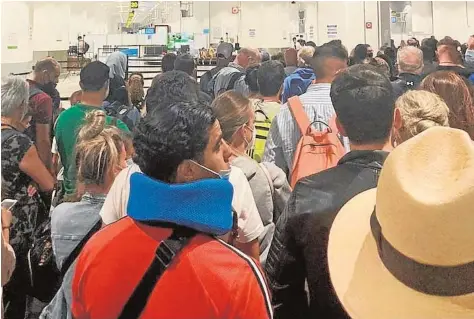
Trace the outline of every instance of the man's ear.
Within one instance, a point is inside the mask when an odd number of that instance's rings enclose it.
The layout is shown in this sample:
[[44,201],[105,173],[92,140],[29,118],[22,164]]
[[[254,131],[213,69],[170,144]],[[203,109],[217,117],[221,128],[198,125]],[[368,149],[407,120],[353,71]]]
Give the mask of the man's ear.
[[196,165],[189,160],[184,160],[184,161],[180,163],[176,171],[175,182],[178,183],[186,183],[195,180],[196,172],[195,173],[196,167]]
[[340,122],[337,116],[336,119],[336,126],[339,132],[342,136],[347,137],[347,136],[346,132],[344,128]]

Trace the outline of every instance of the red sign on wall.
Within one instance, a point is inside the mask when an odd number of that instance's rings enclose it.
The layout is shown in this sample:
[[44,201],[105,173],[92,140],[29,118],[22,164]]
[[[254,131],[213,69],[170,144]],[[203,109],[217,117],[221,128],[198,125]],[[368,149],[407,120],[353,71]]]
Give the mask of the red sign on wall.
[[372,22],[366,22],[366,29],[372,29]]
[[232,14],[238,14],[239,12],[239,7],[232,7]]

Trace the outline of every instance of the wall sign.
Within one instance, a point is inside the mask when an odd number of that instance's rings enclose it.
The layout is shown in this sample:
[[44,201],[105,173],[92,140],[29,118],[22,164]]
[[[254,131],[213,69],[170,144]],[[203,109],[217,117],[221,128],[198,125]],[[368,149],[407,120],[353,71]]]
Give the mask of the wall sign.
[[372,29],[373,25],[372,26],[372,22],[366,22],[366,29]]
[[256,29],[249,29],[249,37],[255,37],[256,35]]
[[338,30],[337,32],[338,26],[336,25],[327,25],[327,37],[330,38],[337,38],[338,36]]
[[130,9],[137,9],[139,6],[139,2],[137,1],[131,1],[130,4]]
[[238,14],[239,12],[239,7],[232,7],[232,14]]

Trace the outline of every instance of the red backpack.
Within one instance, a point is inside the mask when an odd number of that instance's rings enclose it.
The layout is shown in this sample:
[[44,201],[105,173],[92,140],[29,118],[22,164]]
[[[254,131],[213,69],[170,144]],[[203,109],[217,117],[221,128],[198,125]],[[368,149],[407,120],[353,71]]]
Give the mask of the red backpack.
[[[335,122],[335,115],[328,124],[321,121],[310,122],[298,96],[294,96],[288,100],[289,107],[302,135],[295,151],[291,173],[290,184],[293,188],[300,179],[322,171],[335,166],[345,153],[345,149],[338,137],[338,131]],[[313,123],[320,123],[328,127],[324,132],[316,131],[312,126]]]

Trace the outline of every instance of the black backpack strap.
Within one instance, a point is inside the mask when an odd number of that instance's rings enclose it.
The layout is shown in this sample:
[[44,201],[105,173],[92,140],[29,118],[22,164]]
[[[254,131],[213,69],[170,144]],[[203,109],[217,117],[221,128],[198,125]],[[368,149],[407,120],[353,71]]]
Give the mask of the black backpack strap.
[[234,88],[235,84],[239,78],[240,79],[242,76],[246,75],[245,74],[239,71],[240,72],[234,72],[232,75],[228,85],[227,86],[227,91],[235,89]]
[[102,219],[99,219],[95,225],[94,223],[94,225],[69,255],[64,262],[61,268],[61,278],[64,278],[65,275],[68,270],[80,253],[82,249],[91,237],[97,232],[101,229],[102,223]]
[[130,319],[139,318],[148,301],[148,299],[160,278],[166,270],[171,264],[174,259],[196,234],[196,231],[186,228],[180,227],[174,229],[170,237],[160,242],[155,254],[155,257],[125,305],[124,306],[118,319]]

